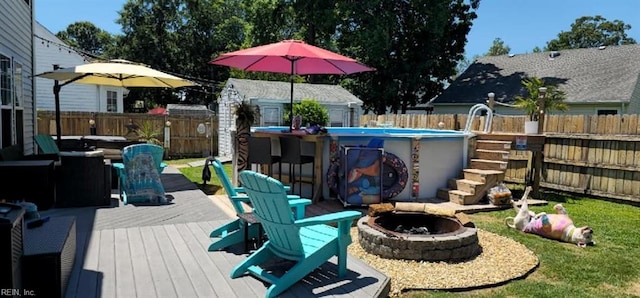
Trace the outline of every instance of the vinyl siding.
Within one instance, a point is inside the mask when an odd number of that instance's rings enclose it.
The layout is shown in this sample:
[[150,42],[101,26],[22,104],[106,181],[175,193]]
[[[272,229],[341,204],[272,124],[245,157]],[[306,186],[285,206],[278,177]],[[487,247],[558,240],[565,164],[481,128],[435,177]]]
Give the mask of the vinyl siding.
[[[39,23],[35,22],[35,30],[34,43],[36,59],[36,73],[40,73],[53,70],[53,64],[58,64],[62,68],[75,66],[90,62],[89,59],[67,46],[51,32]],[[72,83],[62,87],[60,93],[60,111],[67,111],[92,112],[107,112],[106,91],[118,91],[118,112],[123,112],[123,92],[124,88],[101,86],[85,84]],[[55,107],[53,90],[54,80],[40,78],[36,78],[36,94],[37,110],[55,111]]]
[[34,146],[33,137],[35,129],[34,123],[35,115],[33,95],[33,83],[32,76],[34,73],[33,68],[33,49],[32,36],[33,12],[32,7],[23,0],[4,0],[0,12],[0,53],[13,59],[14,63],[18,63],[22,65],[22,82],[23,106],[20,108],[23,112],[23,122],[16,125],[22,125],[24,133],[24,137],[23,146],[26,154],[30,154],[34,152]]

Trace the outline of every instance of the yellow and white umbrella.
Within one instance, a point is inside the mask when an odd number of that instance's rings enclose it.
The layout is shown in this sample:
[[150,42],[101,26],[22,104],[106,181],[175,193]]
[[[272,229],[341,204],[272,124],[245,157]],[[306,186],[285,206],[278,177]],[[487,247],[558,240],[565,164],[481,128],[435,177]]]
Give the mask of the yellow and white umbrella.
[[56,131],[59,143],[61,134],[60,125],[59,91],[62,86],[72,83],[77,83],[103,85],[121,87],[143,87],[166,88],[176,88],[197,85],[194,82],[169,74],[156,70],[142,64],[135,63],[124,60],[119,59],[103,62],[89,63],[72,67],[56,69],[35,75],[38,77],[56,80],[54,87],[54,94],[56,114]]

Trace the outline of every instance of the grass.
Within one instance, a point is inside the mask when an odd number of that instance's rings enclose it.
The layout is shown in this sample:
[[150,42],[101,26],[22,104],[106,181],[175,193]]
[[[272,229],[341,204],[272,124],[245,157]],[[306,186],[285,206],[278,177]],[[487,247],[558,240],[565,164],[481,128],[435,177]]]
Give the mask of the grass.
[[[502,286],[457,293],[433,291],[406,292],[403,297],[456,297],[461,296],[478,297],[640,297],[640,240],[637,230],[640,225],[640,208],[624,204],[592,198],[573,197],[559,194],[545,193],[544,198],[550,202],[545,206],[530,206],[534,212],[554,212],[551,207],[557,203],[563,204],[577,226],[588,225],[594,229],[595,246],[580,248],[572,244],[546,239],[507,228],[504,223],[504,217],[515,215],[515,211],[511,209],[500,211],[471,214],[470,217],[477,227],[515,240],[525,245],[537,255],[540,261],[539,267],[524,279],[512,281]],[[189,167],[179,169],[187,178],[202,187],[202,167]],[[220,182],[213,173],[212,179],[204,188],[206,192],[221,192]],[[231,175],[231,164],[225,164],[225,170]],[[427,271],[415,274],[429,274]]]
[[550,203],[545,206],[530,206],[534,212],[553,212],[551,206],[557,203],[563,204],[577,226],[588,225],[594,229],[595,246],[580,248],[575,245],[546,239],[507,228],[504,223],[504,217],[516,215],[513,209],[494,212],[473,214],[469,216],[479,228],[513,239],[523,244],[537,254],[541,265],[531,274],[524,279],[510,282],[503,286],[460,293],[435,292],[429,291],[406,293],[404,297],[455,297],[459,296],[482,297],[637,297],[640,293],[640,241],[637,230],[640,225],[640,209],[633,206],[591,198],[576,198],[562,195],[546,194],[545,198]]
[[[179,168],[180,172],[188,179],[196,184],[205,194],[209,195],[224,194],[224,190],[221,185],[220,181],[215,173],[213,173],[213,169],[209,167],[211,171],[211,180],[205,184],[203,184],[202,173],[204,166],[196,166],[194,167],[183,167]],[[232,173],[232,168],[230,163],[224,164],[224,168],[230,178]],[[174,165],[185,164],[192,161],[182,160],[186,162],[179,163],[181,162],[174,163]],[[201,159],[195,159],[198,160],[203,160]]]

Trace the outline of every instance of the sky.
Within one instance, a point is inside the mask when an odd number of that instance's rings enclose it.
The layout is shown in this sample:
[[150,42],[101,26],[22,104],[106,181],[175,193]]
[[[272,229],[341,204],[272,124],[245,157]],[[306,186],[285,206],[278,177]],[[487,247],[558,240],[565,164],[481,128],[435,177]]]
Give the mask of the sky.
[[[570,31],[572,23],[579,17],[600,15],[609,21],[619,20],[633,27],[627,31],[628,36],[640,43],[640,0],[480,0],[480,7],[477,12],[478,18],[474,20],[465,49],[466,57],[471,58],[477,55],[484,55],[491,46],[495,38],[503,39],[505,45],[510,47],[512,54],[531,53],[536,46],[542,49],[548,41],[557,38],[558,34],[564,31]],[[120,26],[114,22],[119,16],[118,11],[122,9],[125,0],[34,0],[36,20],[54,33],[65,30],[68,25],[78,21],[88,21],[100,28],[114,34],[121,33]]]

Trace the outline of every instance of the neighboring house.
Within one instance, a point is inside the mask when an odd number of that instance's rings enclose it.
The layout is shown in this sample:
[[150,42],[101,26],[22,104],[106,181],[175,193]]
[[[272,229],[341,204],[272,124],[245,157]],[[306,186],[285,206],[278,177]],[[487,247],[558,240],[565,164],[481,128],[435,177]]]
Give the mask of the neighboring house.
[[[567,114],[617,114],[640,113],[640,45],[625,45],[594,48],[565,50],[518,55],[486,56],[478,59],[432,102],[434,112],[439,114],[460,113],[466,114],[472,105],[487,102],[489,92],[493,92],[498,103],[513,103],[517,95],[526,96],[526,91],[521,84],[521,80],[528,77],[538,77],[549,83],[556,83],[567,95],[566,102],[569,107]],[[499,105],[494,107],[498,114],[524,114],[521,110]]]
[[[128,93],[127,89],[120,87],[93,85],[89,84],[71,83],[60,88],[60,111],[94,112],[106,112],[123,113],[123,95]],[[36,60],[35,69],[36,74],[53,70],[53,65],[57,64],[61,68],[71,67],[91,62],[93,58],[83,54],[66,44],[38,22],[35,22],[34,35],[34,47]],[[37,110],[55,111],[53,88],[54,80],[42,78],[36,78],[36,94]]]
[[33,38],[34,31],[33,26],[34,21],[33,2],[29,0],[4,0],[0,12],[0,149],[16,144],[21,145],[25,154],[34,154],[34,145],[33,136],[36,130],[36,112],[34,104],[34,81],[32,77],[34,73]]
[[[285,106],[290,105],[291,95],[291,82],[250,80],[230,78],[221,92],[218,101],[219,137],[218,146],[219,156],[231,156],[231,140],[230,131],[235,129],[235,117],[233,113],[233,106],[240,101],[246,101],[255,106],[259,114],[258,126],[284,126],[284,118]],[[312,99],[317,101],[329,111],[329,126],[359,126],[359,115],[363,113],[361,107],[363,102],[344,88],[338,85],[295,83],[293,88],[294,104],[304,99]]]

